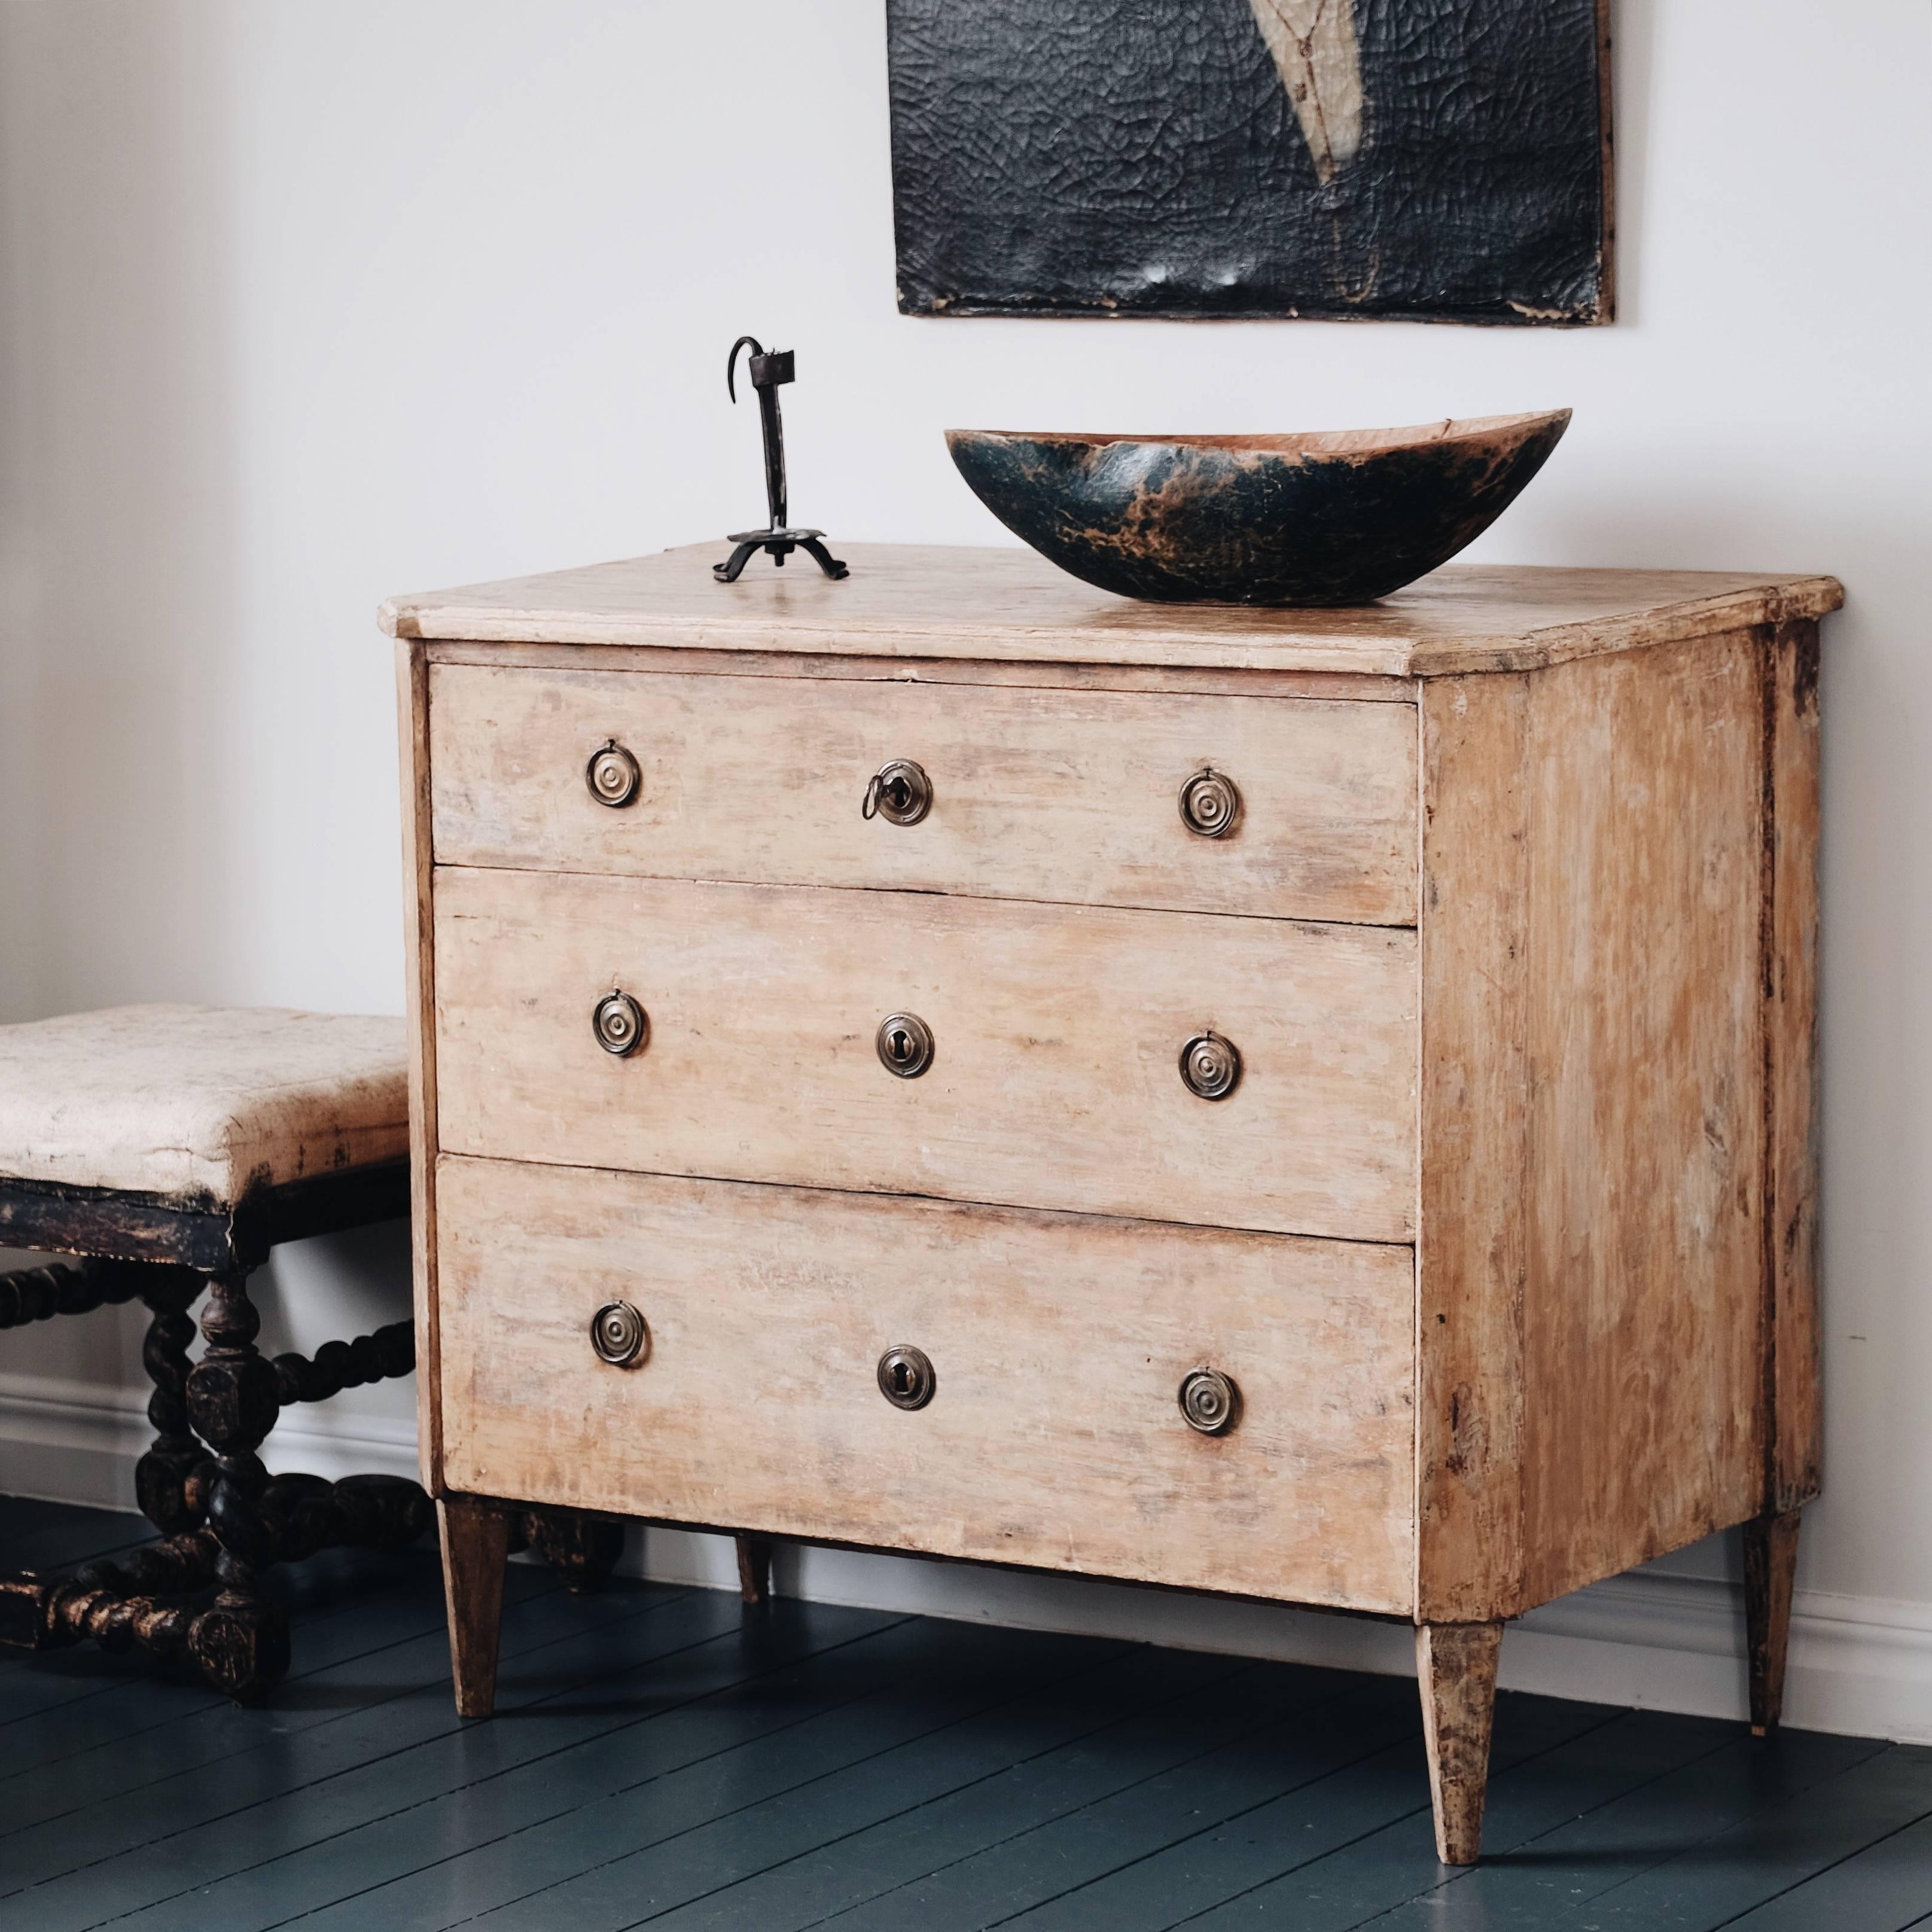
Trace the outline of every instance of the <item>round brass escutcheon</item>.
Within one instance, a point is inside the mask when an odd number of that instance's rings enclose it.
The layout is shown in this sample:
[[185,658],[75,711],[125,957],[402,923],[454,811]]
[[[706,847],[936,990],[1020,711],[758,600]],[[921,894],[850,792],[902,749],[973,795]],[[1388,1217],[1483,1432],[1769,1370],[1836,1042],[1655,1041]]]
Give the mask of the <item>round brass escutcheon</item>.
[[932,1400],[936,1385],[936,1375],[929,1358],[916,1346],[901,1344],[890,1347],[880,1357],[876,1375],[881,1394],[896,1407],[909,1412],[920,1409]]
[[638,1051],[647,1041],[650,1025],[646,1012],[637,1000],[627,993],[614,990],[598,1000],[593,1010],[593,1032],[599,1046],[615,1057],[628,1057]]
[[602,805],[615,808],[628,806],[637,797],[641,786],[641,771],[637,759],[628,750],[612,739],[591,756],[586,766],[586,782],[591,796]]
[[639,1311],[628,1302],[619,1300],[600,1307],[591,1320],[590,1332],[593,1349],[602,1360],[614,1366],[627,1366],[638,1360],[644,1352],[650,1338],[647,1324]]
[[1208,766],[1192,776],[1182,787],[1179,799],[1180,815],[1189,831],[1212,839],[1226,837],[1232,830],[1240,811],[1241,796],[1234,781]]
[[1182,1048],[1179,1063],[1181,1077],[1190,1091],[1206,1100],[1220,1100],[1232,1092],[1240,1080],[1243,1065],[1240,1053],[1232,1042],[1210,1030],[1193,1036]]
[[920,821],[930,809],[933,796],[931,781],[922,766],[911,760],[893,760],[882,766],[869,782],[862,805],[862,817],[869,820],[876,815],[898,826],[911,826]]
[[1239,1407],[1239,1392],[1230,1378],[1217,1370],[1203,1366],[1190,1372],[1181,1383],[1178,1398],[1182,1415],[1190,1426],[1202,1433],[1212,1436],[1226,1433],[1237,1420]]
[[914,1014],[900,1012],[890,1015],[880,1023],[876,1038],[877,1051],[882,1065],[898,1077],[910,1079],[922,1076],[931,1066],[935,1050],[933,1034],[926,1022]]

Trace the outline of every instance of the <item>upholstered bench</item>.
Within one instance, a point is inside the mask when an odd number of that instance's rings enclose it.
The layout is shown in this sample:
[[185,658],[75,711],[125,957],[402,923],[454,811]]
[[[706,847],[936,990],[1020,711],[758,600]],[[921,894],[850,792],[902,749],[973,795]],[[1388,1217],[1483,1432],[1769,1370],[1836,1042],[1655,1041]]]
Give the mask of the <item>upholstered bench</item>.
[[[0,1582],[0,1640],[40,1648],[88,1639],[189,1658],[212,1682],[240,1698],[258,1697],[286,1670],[290,1642],[284,1613],[256,1588],[264,1566],[338,1544],[397,1547],[424,1534],[433,1517],[421,1488],[400,1478],[270,1477],[256,1452],[284,1406],[412,1370],[413,1328],[406,1321],[305,1356],[262,1357],[247,1279],[277,1244],[408,1214],[407,1091],[404,1023],[388,1018],[158,1004],[119,1008],[0,1028],[0,1245],[72,1255],[80,1260],[0,1276],[0,1327],[139,1298],[152,1315],[144,1351],[155,1438],[136,1468],[136,1500],[166,1540],[121,1563],[94,1564],[61,1580],[14,1576]],[[191,1309],[206,1289],[202,1360],[190,1363]]]

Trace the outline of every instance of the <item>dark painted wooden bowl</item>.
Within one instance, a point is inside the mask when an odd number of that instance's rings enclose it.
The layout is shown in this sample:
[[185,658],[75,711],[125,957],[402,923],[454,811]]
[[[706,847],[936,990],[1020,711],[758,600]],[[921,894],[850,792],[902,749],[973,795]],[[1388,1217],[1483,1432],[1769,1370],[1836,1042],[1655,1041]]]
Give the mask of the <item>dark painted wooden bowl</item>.
[[1419,428],[1289,434],[1186,436],[950,430],[946,440],[956,464],[977,496],[1008,528],[1064,570],[1112,592],[1152,601],[1264,605],[1336,605],[1364,602],[1394,592],[1448,560],[1491,524],[1538,471],[1570,420],[1568,411],[1444,422]]

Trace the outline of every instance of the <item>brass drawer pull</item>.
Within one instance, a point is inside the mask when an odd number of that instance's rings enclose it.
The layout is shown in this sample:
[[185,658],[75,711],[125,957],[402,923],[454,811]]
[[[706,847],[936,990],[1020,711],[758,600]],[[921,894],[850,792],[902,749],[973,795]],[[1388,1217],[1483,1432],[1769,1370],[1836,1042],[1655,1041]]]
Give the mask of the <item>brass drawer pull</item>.
[[932,802],[932,786],[926,772],[916,762],[896,759],[882,766],[868,782],[862,804],[862,817],[868,821],[876,815],[900,826],[916,824],[926,815]]
[[634,756],[613,738],[592,754],[586,766],[586,783],[591,796],[603,806],[615,808],[629,806],[638,795],[641,783],[640,766]]
[[935,1372],[929,1358],[916,1346],[901,1344],[889,1348],[880,1358],[876,1376],[880,1390],[894,1406],[906,1411],[920,1410],[932,1400],[936,1385]]
[[1217,1370],[1203,1366],[1190,1372],[1180,1384],[1178,1400],[1182,1416],[1190,1427],[1204,1435],[1219,1436],[1232,1429],[1238,1416],[1240,1400],[1238,1388],[1230,1378]]
[[935,1042],[931,1030],[922,1019],[910,1013],[898,1012],[890,1015],[880,1023],[876,1038],[877,1052],[882,1064],[897,1077],[909,1079],[919,1077],[931,1066]]
[[616,1300],[598,1308],[590,1325],[594,1352],[604,1362],[615,1366],[628,1366],[640,1359],[649,1345],[648,1325],[638,1310],[628,1301]]
[[1228,836],[1239,817],[1241,803],[1240,793],[1233,780],[1208,766],[1191,776],[1183,786],[1179,797],[1180,814],[1188,830],[1200,836],[1217,839]]
[[1241,1056],[1232,1042],[1210,1030],[1191,1037],[1182,1048],[1179,1064],[1182,1079],[1190,1090],[1202,1099],[1218,1102],[1232,1093],[1239,1082],[1242,1070]]
[[593,1031],[598,1044],[608,1052],[618,1058],[629,1057],[646,1044],[649,1033],[649,1018],[638,1002],[629,994],[615,989],[598,1001],[593,1010]]

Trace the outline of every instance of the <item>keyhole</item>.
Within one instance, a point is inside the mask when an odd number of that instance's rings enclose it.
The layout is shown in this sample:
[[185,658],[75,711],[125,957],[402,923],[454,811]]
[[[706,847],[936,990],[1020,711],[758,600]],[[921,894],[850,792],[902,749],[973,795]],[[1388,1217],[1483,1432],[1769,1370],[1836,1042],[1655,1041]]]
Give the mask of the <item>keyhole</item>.
[[931,1030],[917,1016],[903,1012],[890,1013],[880,1022],[875,1038],[875,1048],[880,1061],[894,1076],[910,1080],[922,1076],[931,1064],[934,1046]]
[[898,1344],[888,1349],[880,1358],[877,1370],[878,1388],[895,1407],[908,1411],[921,1408],[932,1399],[935,1383],[932,1364],[923,1352],[909,1344]]
[[911,798],[910,788],[903,777],[895,777],[886,786],[886,795],[892,809],[903,812],[909,806]]

